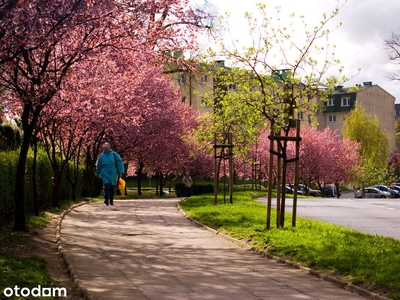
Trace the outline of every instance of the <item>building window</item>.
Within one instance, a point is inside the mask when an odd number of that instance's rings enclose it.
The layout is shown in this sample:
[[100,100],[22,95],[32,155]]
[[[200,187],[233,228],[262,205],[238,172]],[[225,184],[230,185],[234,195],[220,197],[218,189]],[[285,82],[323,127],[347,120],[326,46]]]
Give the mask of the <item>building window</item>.
[[330,116],[329,117],[329,122],[336,122],[336,115],[332,115]]
[[186,102],[186,96],[183,96],[181,99],[182,104],[183,103]]
[[208,82],[208,76],[206,75],[201,75],[201,82],[205,83]]
[[182,85],[183,84],[185,84],[186,80],[185,75],[182,74],[179,78],[178,81],[178,83]]
[[229,84],[229,85],[228,89],[234,91],[238,90],[237,89],[237,85],[235,84]]
[[304,120],[303,112],[301,111],[299,111],[298,114],[298,120]]
[[206,107],[208,107],[207,99],[205,97],[201,97],[201,106]]
[[329,100],[328,98],[327,106],[334,106],[334,98],[330,98]]
[[350,106],[350,97],[342,97],[341,100],[341,106]]

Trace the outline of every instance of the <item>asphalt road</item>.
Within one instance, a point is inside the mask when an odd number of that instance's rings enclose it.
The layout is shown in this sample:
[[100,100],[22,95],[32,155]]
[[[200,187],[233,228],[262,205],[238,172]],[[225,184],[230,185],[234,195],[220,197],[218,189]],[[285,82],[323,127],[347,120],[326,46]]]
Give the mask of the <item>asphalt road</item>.
[[[350,228],[358,231],[387,237],[391,237],[400,240],[400,199],[393,199],[389,198],[383,199],[355,199],[353,193],[346,193],[340,198],[322,198],[298,199],[297,212],[297,216],[305,217],[309,219],[318,220]],[[286,212],[292,213],[293,206],[293,202],[290,198],[286,200]],[[272,199],[273,206],[276,206],[276,200]],[[265,204],[267,199],[259,199]],[[292,220],[284,220],[290,225]]]

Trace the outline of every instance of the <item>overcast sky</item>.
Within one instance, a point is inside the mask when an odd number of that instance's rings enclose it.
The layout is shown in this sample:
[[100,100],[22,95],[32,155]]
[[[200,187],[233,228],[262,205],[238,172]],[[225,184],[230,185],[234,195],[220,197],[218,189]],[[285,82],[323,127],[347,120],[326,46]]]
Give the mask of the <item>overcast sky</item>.
[[[400,83],[387,80],[388,73],[400,68],[391,63],[384,48],[384,39],[390,38],[392,32],[400,33],[400,0],[348,0],[330,26],[342,22],[342,26],[330,35],[330,41],[337,46],[336,57],[341,60],[341,65],[345,66],[344,74],[348,77],[357,73],[357,68],[361,69],[359,75],[347,82],[345,86],[353,85],[367,81],[372,81],[396,97],[396,102],[400,103]],[[266,3],[271,12],[275,12],[275,6],[281,6],[282,23],[289,23],[289,18],[285,21],[284,17],[294,12],[298,15],[303,14],[310,25],[320,20],[323,12],[330,13],[337,3],[337,0],[242,0],[207,0],[217,8],[220,15],[229,10],[231,17],[231,27],[234,28],[235,38],[245,41],[248,31],[244,16],[244,11],[257,12],[256,3],[261,2]],[[344,4],[344,0],[339,0],[340,4]]]

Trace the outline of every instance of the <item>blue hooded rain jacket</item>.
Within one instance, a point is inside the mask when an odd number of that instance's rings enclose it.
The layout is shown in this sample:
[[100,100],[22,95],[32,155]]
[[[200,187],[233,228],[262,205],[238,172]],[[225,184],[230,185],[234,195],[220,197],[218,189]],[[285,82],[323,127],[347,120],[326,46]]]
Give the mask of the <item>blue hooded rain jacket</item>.
[[101,177],[104,185],[108,183],[115,186],[117,183],[118,175],[124,173],[124,166],[121,157],[115,152],[110,149],[108,152],[104,152],[100,155],[98,160],[96,172],[97,176]]

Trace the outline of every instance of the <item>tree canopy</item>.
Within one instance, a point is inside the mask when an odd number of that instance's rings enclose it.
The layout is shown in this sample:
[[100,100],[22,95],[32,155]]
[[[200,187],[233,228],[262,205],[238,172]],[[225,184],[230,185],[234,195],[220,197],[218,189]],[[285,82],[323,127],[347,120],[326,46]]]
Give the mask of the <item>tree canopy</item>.
[[354,171],[353,170],[352,179],[353,183],[358,186],[365,186],[382,182],[384,174],[386,174],[387,167],[389,159],[390,145],[390,140],[381,127],[379,120],[376,116],[371,116],[365,113],[365,111],[360,104],[356,103],[356,107],[349,113],[344,122],[342,133],[343,137],[359,143],[359,154],[362,159],[360,163]]

